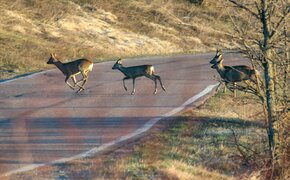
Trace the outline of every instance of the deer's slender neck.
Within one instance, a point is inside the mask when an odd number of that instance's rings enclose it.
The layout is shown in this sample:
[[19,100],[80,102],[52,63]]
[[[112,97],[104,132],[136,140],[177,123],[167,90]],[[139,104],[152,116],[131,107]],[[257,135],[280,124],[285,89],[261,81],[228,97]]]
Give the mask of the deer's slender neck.
[[127,75],[127,71],[126,70],[127,68],[121,65],[121,66],[117,68],[120,70],[126,77]]
[[65,69],[64,71],[63,63],[61,61],[57,61],[55,62],[54,63],[54,64],[61,72],[65,74]]
[[217,67],[217,70],[219,74],[223,77],[224,77],[225,68],[224,67],[222,63],[223,62],[220,62]]

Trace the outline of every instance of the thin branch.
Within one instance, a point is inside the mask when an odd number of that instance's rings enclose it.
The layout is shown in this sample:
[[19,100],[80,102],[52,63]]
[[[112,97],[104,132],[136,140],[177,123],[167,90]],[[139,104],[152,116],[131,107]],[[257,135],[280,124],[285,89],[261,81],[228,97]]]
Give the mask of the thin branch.
[[260,19],[259,15],[254,12],[243,4],[239,2],[238,2],[235,0],[229,0],[230,2],[234,4],[240,8],[241,8],[247,11],[251,14],[258,19]]
[[240,29],[235,22],[232,16],[229,12],[227,6],[225,9],[227,13],[231,20],[231,21],[233,24],[235,28],[238,32],[240,35],[242,31]]
[[273,30],[270,35],[270,38],[272,38],[280,28],[284,20],[288,15],[290,11],[290,7],[289,6],[287,11],[286,9],[285,15],[280,18],[280,19]]
[[238,141],[237,136],[235,132],[231,126],[230,129],[232,131],[234,138],[235,144],[238,150],[243,157],[246,163],[249,164],[250,164],[248,160],[248,158],[244,151],[241,149]]

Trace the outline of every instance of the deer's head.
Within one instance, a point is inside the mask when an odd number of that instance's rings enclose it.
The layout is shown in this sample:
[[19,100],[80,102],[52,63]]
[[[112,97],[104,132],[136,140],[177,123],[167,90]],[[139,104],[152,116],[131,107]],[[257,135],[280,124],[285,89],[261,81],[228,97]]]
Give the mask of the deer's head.
[[118,69],[122,67],[122,59],[118,59],[116,63],[113,65],[112,69]]
[[213,69],[218,69],[220,64],[223,63],[223,59],[221,59],[221,60],[215,63],[210,67]]
[[223,60],[222,53],[221,49],[217,49],[215,57],[210,61],[210,64],[215,64],[222,61]]
[[50,53],[50,58],[48,59],[47,64],[53,64],[58,61],[55,57],[56,56],[52,53]]

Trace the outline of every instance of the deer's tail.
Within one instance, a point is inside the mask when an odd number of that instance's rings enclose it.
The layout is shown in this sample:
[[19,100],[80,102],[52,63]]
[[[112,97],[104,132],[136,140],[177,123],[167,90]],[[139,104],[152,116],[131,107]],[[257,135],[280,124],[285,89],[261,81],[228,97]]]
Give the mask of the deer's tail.
[[92,71],[93,67],[93,63],[89,66],[88,70],[91,71]]

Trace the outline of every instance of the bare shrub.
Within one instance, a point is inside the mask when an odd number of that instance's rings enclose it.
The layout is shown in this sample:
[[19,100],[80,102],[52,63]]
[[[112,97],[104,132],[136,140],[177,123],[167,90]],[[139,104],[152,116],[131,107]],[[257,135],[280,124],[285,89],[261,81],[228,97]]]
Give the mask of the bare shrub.
[[197,5],[202,5],[204,1],[205,0],[188,0],[189,2],[194,4]]

